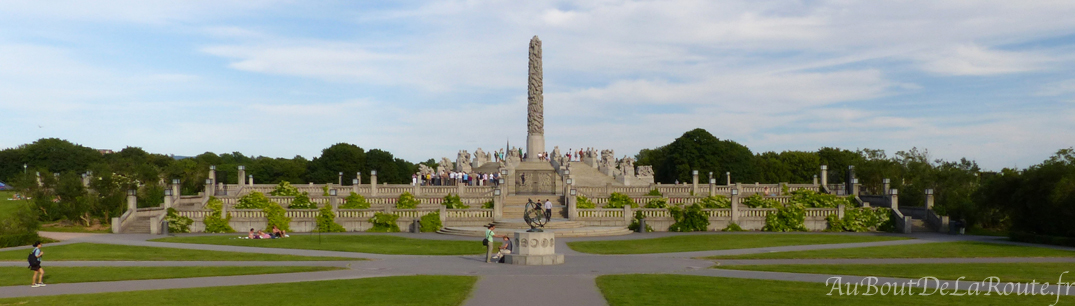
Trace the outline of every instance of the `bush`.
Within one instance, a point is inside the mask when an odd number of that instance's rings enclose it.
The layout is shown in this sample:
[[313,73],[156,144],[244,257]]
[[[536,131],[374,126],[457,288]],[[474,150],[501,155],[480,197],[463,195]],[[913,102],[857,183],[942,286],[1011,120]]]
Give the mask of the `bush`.
[[852,207],[851,202],[847,197],[842,197],[834,195],[818,193],[807,189],[800,189],[791,193],[792,197],[790,201],[799,203],[808,208],[835,208],[843,204],[846,207]]
[[323,186],[322,185],[323,195],[324,197],[330,196],[330,194],[329,189],[330,189],[328,184],[327,184]]
[[419,203],[419,202],[413,195],[408,192],[403,192],[399,197],[396,204],[396,208],[401,209],[415,209]]
[[318,209],[317,205],[311,201],[307,192],[302,192],[301,194],[294,197],[291,203],[288,207],[290,209]]
[[367,232],[401,232],[396,222],[400,216],[397,215],[378,212],[368,221],[373,225]]
[[748,207],[753,208],[777,208],[782,206],[778,201],[771,199],[767,199],[759,194],[755,194],[750,196],[743,199],[742,204]]
[[727,232],[736,232],[745,231],[745,230],[741,228],[738,224],[734,223],[729,223],[727,227],[723,229],[722,230],[722,231]]
[[891,209],[887,208],[850,208],[845,210],[844,217],[840,223],[843,231],[858,232],[863,232],[884,229],[887,222],[888,227],[894,227],[891,218]]
[[647,196],[655,196],[662,197],[663,195],[659,190],[655,188],[648,192]]
[[275,196],[298,196],[300,193],[296,187],[292,186],[289,182],[285,181],[281,181],[274,190],[269,193],[270,195]]
[[439,230],[443,226],[441,222],[439,212],[429,213],[420,218],[421,232],[435,232]]
[[0,247],[4,248],[9,247],[21,246],[28,245],[32,245],[34,242],[42,240],[41,239],[36,232],[27,232],[29,233],[24,233],[4,234],[0,235]]
[[668,200],[669,199],[661,197],[663,198],[658,198],[652,199],[646,202],[645,208],[667,208],[668,206]]
[[335,215],[330,206],[326,205],[319,209],[319,214],[317,218],[317,232],[346,232],[345,228],[334,221]]
[[494,203],[495,202],[491,200],[484,203],[483,202],[482,208],[485,209],[493,209],[495,205]]
[[222,216],[223,202],[211,196],[206,206],[212,211],[202,220],[205,225],[204,233],[225,233],[236,232],[230,225],[231,215]]
[[697,204],[694,204],[685,208],[681,208],[673,206],[669,208],[669,211],[675,221],[672,225],[669,226],[669,231],[678,232],[707,231],[708,226],[709,224],[708,217],[704,212],[701,205]]
[[596,205],[586,197],[579,194],[576,198],[576,208],[581,209],[591,209],[596,208]]
[[354,192],[351,192],[349,196],[345,199],[345,203],[339,208],[344,209],[370,209],[370,203],[361,195]]
[[444,201],[441,203],[448,209],[466,209],[470,207],[468,205],[464,205],[458,195],[450,193],[444,197]]
[[263,194],[259,192],[253,192],[240,198],[234,208],[241,209],[261,209],[267,219],[267,229],[276,226],[285,231],[290,231],[289,224],[291,220],[286,215],[286,210],[279,205],[271,201]]
[[766,218],[766,224],[763,228],[764,231],[780,232],[803,231],[807,231],[804,225],[805,217],[805,209],[801,204],[795,203],[789,203],[791,204],[779,208],[775,211],[769,214]]
[[[633,220],[632,218],[632,222],[628,227],[628,229],[632,231],[637,231],[639,228],[641,223],[640,220],[645,219],[645,218],[644,214],[640,211],[636,211]],[[646,232],[652,232],[654,231],[651,226],[647,224],[646,227]]]
[[183,217],[178,215],[178,211],[173,208],[168,208],[165,220],[168,221],[168,228],[170,233],[189,233],[190,230],[189,227],[193,222],[193,220],[187,217]]
[[612,193],[609,198],[608,204],[603,207],[608,208],[622,208],[627,206],[631,206],[633,208],[637,208],[638,206],[630,197],[625,194],[619,193]]
[[728,198],[721,195],[716,195],[712,196],[708,196],[702,199],[698,202],[703,208],[712,209],[731,208],[731,202]]

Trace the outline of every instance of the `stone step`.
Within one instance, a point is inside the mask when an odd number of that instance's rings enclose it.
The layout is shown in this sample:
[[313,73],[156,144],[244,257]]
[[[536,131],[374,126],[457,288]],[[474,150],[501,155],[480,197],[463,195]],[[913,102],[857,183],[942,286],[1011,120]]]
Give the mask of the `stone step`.
[[[627,235],[633,232],[624,227],[584,227],[582,228],[556,229],[548,229],[544,231],[554,233],[555,237],[588,237]],[[461,236],[482,237],[485,235],[485,228],[477,227],[444,227],[437,233]],[[505,229],[497,228],[496,235],[512,235],[516,232],[524,232],[526,229]]]
[[[558,218],[553,218],[550,222],[546,224],[544,228],[548,229],[571,228],[581,228],[586,226],[583,222],[574,221]],[[530,227],[521,219],[513,219],[511,220],[503,220],[494,222],[498,229],[500,228],[521,229],[529,229]]]

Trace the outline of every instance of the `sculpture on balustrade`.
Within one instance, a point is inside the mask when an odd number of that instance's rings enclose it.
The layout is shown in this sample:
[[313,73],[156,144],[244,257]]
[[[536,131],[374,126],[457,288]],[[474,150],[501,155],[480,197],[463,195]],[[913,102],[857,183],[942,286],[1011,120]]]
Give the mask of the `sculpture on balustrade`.
[[443,156],[440,162],[437,167],[437,173],[445,173],[454,169],[453,163],[447,158]]
[[652,166],[637,166],[637,176],[640,177],[651,177],[655,176],[653,171]]
[[635,177],[634,168],[634,164],[635,160],[631,157],[624,156],[624,158],[619,160],[619,166],[620,174],[624,177]]
[[614,150],[601,150],[601,166],[602,166],[608,169],[612,169],[616,167],[615,163]]
[[472,165],[475,167],[479,167],[482,165],[491,161],[490,154],[485,152],[480,148],[479,148],[475,151]]
[[[561,155],[560,148],[559,150],[558,146],[554,146],[554,149],[551,155],[551,157],[555,159],[556,158],[560,157]],[[558,158],[557,161],[559,161]]]
[[433,169],[428,166],[424,164],[419,164],[418,167],[418,171],[420,175],[429,175],[434,173],[434,169]]
[[472,169],[469,163],[471,156],[469,152],[465,150],[459,151],[455,165],[455,171],[459,172],[470,173]]

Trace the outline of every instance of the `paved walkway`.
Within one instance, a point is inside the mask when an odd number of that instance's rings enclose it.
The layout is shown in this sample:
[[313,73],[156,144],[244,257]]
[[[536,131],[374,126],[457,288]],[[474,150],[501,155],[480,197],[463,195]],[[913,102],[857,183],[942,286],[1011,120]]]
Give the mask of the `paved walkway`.
[[[596,276],[610,274],[665,273],[740,278],[783,280],[825,283],[832,275],[710,269],[715,261],[695,259],[702,256],[750,254],[783,251],[793,251],[963,241],[985,241],[1005,243],[992,237],[954,236],[931,234],[914,234],[916,239],[861,243],[792,246],[694,252],[629,255],[599,255],[578,253],[568,248],[566,242],[596,240],[601,238],[558,238],[557,250],[567,256],[565,264],[553,266],[519,266],[484,263],[484,255],[441,256],[390,255],[310,250],[151,242],[147,240],[161,237],[149,235],[108,235],[75,236],[59,244],[86,242],[206,250],[313,256],[330,256],[374,259],[358,261],[243,262],[227,261],[190,262],[186,261],[146,262],[121,261],[113,262],[68,262],[47,261],[46,266],[338,266],[351,268],[345,270],[280,274],[61,284],[32,289],[27,286],[0,287],[0,297],[11,297],[224,286],[425,274],[482,276],[466,305],[471,306],[498,305],[606,305],[593,280]],[[944,263],[1075,262],[1075,258],[937,258],[933,259],[784,259],[762,260],[719,260],[718,265],[777,264]],[[609,240],[655,238],[677,235],[718,235],[723,233],[647,233],[603,238]],[[396,234],[404,237],[452,240],[477,240],[473,238],[430,234]],[[520,288],[543,293],[533,298],[520,298]],[[23,262],[0,262],[0,266],[24,266]],[[862,276],[842,276],[846,282],[861,280]],[[1074,252],[1075,248],[1053,247]],[[960,287],[969,286],[969,282],[960,282]],[[885,278],[892,281],[908,281],[903,279]]]

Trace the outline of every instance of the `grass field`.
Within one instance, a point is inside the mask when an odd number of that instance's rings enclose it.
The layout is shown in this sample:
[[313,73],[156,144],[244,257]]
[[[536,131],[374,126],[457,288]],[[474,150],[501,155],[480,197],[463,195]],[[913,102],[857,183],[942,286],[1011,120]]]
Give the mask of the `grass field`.
[[[721,266],[720,269],[804,273],[836,275],[851,275],[908,278],[917,278],[929,276],[947,280],[954,280],[964,276],[966,280],[975,281],[981,281],[988,277],[995,276],[1006,282],[1029,282],[1033,280],[1055,282],[1061,274],[1066,271],[1075,272],[1075,263],[964,263],[960,264],[879,264],[875,265],[857,264],[827,265],[747,265]],[[1068,273],[1065,278],[1075,279],[1075,274]]]
[[962,258],[1005,257],[1070,257],[1075,256],[1075,252],[1038,247],[1018,246],[1014,245],[978,242],[962,241],[960,242],[932,243],[840,249],[781,252],[739,255],[715,256],[707,258],[712,259],[807,259],[830,258]]
[[239,286],[141,291],[127,292],[0,299],[0,305],[153,305],[248,305],[255,306],[278,305],[361,305],[380,306],[384,305],[451,306],[461,305],[472,289],[477,278],[468,276],[400,276],[359,279]]
[[[221,266],[217,267],[46,267],[44,281],[47,284],[90,282],[179,278],[215,276],[249,275],[325,271],[343,269],[335,267],[301,266]],[[0,267],[0,286],[29,285],[32,271],[24,267]]]
[[244,246],[276,248],[320,250],[385,254],[402,255],[463,255],[484,254],[486,248],[480,244],[481,239],[469,240],[441,240],[417,239],[386,235],[323,235],[319,239],[318,235],[294,234],[289,238],[277,239],[235,239],[235,236],[201,236],[171,237],[152,240],[152,241],[186,243]]
[[[325,257],[317,257],[216,251],[118,245],[85,243],[75,243],[71,244],[52,246],[45,244],[43,248],[45,267],[49,261],[314,261],[337,260],[362,260],[353,258]],[[0,252],[0,261],[25,261],[30,250],[13,250]]]
[[[915,295],[906,295],[840,296],[834,291],[832,296],[826,295],[833,288],[820,283],[725,278],[683,275],[638,274],[640,275],[609,275],[597,277],[596,282],[602,293],[611,306],[635,306],[728,305],[822,305],[831,306],[846,305],[850,306],[873,305],[914,305],[918,306],[941,305],[1049,305],[1054,303],[1056,296],[980,296],[943,296],[936,294],[925,296],[916,295],[922,291],[914,291]],[[1075,297],[1065,296],[1060,298],[1060,305],[1070,305],[1075,301]]]
[[801,245],[852,243],[909,239],[901,237],[860,235],[810,234],[712,234],[710,235],[690,235],[674,236],[651,239],[625,240],[590,241],[569,242],[568,246],[576,251],[587,253],[602,254],[636,254],[682,252],[735,249]]
[[8,199],[14,195],[15,191],[0,191],[0,220],[5,219],[16,211],[18,207],[17,205],[25,203],[24,201],[9,201]]

